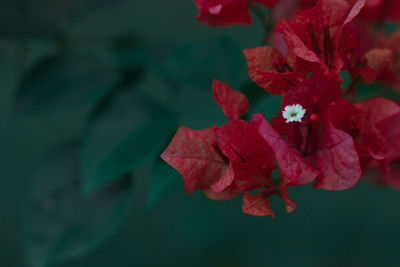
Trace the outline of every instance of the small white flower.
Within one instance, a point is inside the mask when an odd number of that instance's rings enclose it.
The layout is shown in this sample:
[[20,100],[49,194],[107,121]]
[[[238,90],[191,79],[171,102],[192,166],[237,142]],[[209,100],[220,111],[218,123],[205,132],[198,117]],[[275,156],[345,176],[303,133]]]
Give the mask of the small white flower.
[[301,122],[304,115],[306,111],[301,105],[297,104],[293,105],[287,105],[282,113],[284,119],[285,118],[286,119],[286,123],[293,122]]

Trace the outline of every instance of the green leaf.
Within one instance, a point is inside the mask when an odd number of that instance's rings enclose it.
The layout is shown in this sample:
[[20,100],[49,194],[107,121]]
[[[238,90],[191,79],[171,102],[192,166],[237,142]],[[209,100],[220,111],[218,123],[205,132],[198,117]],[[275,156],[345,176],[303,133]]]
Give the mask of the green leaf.
[[47,58],[38,63],[24,78],[18,90],[15,101],[16,111],[21,114],[36,114],[40,113],[69,111],[88,106],[94,104],[103,98],[115,85],[118,80],[118,73],[111,60],[106,55],[98,54],[65,53],[52,56]]
[[197,86],[211,88],[213,78],[226,82],[231,86],[237,88],[247,77],[247,69],[245,60],[241,48],[229,39],[223,38],[218,40],[206,41],[200,41],[192,44],[188,44],[178,48],[166,59],[162,66],[162,71],[167,78],[181,85]]
[[78,155],[79,146],[73,145],[60,151],[41,165],[32,175],[32,184],[31,191],[26,203],[26,211],[24,215],[27,254],[30,265],[37,267],[45,266],[51,263],[64,261],[77,257],[98,246],[111,236],[121,224],[130,211],[132,200],[132,185],[130,177],[126,177],[110,185],[89,198],[85,198],[80,194]]
[[0,3],[0,36],[15,38],[24,38],[39,37],[53,35],[67,27],[67,25],[77,17],[96,7],[115,2],[120,2],[122,1],[100,0],[68,0],[46,1],[14,0],[2,0]]
[[90,194],[107,184],[117,179],[122,175],[151,161],[157,158],[167,142],[172,132],[176,130],[176,125],[175,116],[155,102],[148,99],[139,97],[128,90],[117,95],[102,107],[100,111],[96,113],[94,117],[88,126],[84,140],[82,155],[83,190],[86,194]]
[[180,175],[177,171],[162,160],[158,159],[154,164],[152,169],[151,182],[151,186],[147,201],[146,208],[149,209],[153,207],[161,198],[171,191],[183,185],[183,181]]

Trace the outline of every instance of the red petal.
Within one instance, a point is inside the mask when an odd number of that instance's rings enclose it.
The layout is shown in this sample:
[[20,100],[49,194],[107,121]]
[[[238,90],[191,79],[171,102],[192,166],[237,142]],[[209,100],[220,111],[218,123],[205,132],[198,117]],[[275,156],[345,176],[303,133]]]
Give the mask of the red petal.
[[240,0],[193,0],[199,12],[196,17],[196,20],[203,24],[214,26],[228,26],[237,24],[248,25],[252,24],[251,18],[249,12],[249,5],[248,1]]
[[238,118],[249,110],[249,102],[246,96],[242,93],[231,88],[226,84],[218,80],[214,80],[212,89],[214,97],[216,101],[223,111],[224,114],[231,120],[239,119]]
[[362,9],[361,14],[362,18],[368,21],[381,21],[382,19],[391,21],[400,22],[400,1],[395,0],[389,1],[391,0],[367,0],[364,8]]
[[[359,14],[361,10],[364,6],[365,4],[365,0],[358,0],[354,2],[352,7],[350,11],[347,16],[346,20],[344,21],[343,26],[350,22],[351,21]],[[335,4],[335,0],[330,0],[333,1]]]
[[290,213],[294,211],[296,207],[297,203],[292,200],[289,197],[287,193],[287,189],[291,184],[290,180],[281,172],[280,174],[281,178],[280,191],[279,195],[283,198],[287,214],[288,213]]
[[362,116],[362,111],[353,104],[345,99],[341,99],[340,101],[336,102],[336,104],[330,107],[329,118],[335,128],[341,129],[347,132],[353,130],[354,132],[354,126],[360,123]]
[[304,79],[304,75],[299,72],[288,72],[284,73],[272,72],[267,72],[260,69],[257,73],[258,75],[257,84],[261,87],[265,89],[268,93],[276,95],[284,95],[291,88],[302,81]]
[[304,79],[304,74],[297,72],[290,72],[278,73],[272,62],[275,60],[283,60],[283,58],[279,51],[271,47],[263,46],[264,47],[259,47],[248,49],[243,50],[244,54],[246,58],[248,67],[249,75],[254,82],[258,85],[263,88],[268,92],[272,94],[278,95],[282,95],[288,91],[292,87]]
[[260,134],[267,142],[272,148],[274,152],[279,166],[286,177],[290,180],[292,184],[296,185],[300,185],[310,183],[315,179],[319,172],[313,169],[300,153],[298,149],[290,147],[287,141],[282,138],[268,123],[261,114],[254,114],[252,118],[251,123],[257,127]]
[[378,97],[368,101],[362,102],[356,104],[357,107],[364,112],[364,117],[361,123],[363,129],[367,129],[374,126],[378,121],[388,118],[400,112],[400,108],[397,104],[390,100],[386,99],[382,97]]
[[[356,105],[363,113],[362,120],[360,121],[361,129],[357,139],[358,149],[363,154],[363,164],[364,162],[364,157],[369,158],[369,150],[376,154],[385,153],[389,158],[393,151],[395,154],[397,149],[392,139],[392,144],[386,142],[388,132],[393,131],[394,139],[396,141],[397,135],[394,131],[398,128],[391,125],[389,125],[387,120],[400,112],[400,107],[395,103],[387,99],[381,97],[377,97],[368,101],[357,103]],[[393,121],[395,124],[396,120]]]
[[362,83],[369,84],[375,81],[378,76],[382,73],[388,70],[392,64],[394,57],[393,52],[389,49],[380,48],[376,48],[368,51],[363,57],[367,59],[368,65],[361,68],[357,68],[352,74],[353,77],[360,77]]
[[218,181],[211,185],[211,189],[215,192],[217,193],[221,192],[230,186],[234,180],[235,176],[234,170],[232,164],[230,164],[228,168],[224,174]]
[[270,215],[274,218],[275,214],[272,210],[270,206],[270,202],[272,197],[272,195],[265,196],[263,193],[259,193],[256,195],[252,195],[246,192],[243,192],[243,201],[242,210],[245,214],[253,216],[266,216]]
[[275,27],[275,31],[276,31],[283,34],[284,36],[285,41],[288,46],[290,51],[297,56],[307,61],[312,62],[319,62],[320,60],[319,56],[314,53],[315,52],[310,49],[309,49],[295,32],[290,23],[286,18],[284,18],[280,21],[279,21]]
[[182,126],[178,130],[171,142],[166,149],[161,155],[161,158],[178,171],[183,177],[186,191],[190,194],[193,189],[202,189],[206,188],[211,184],[217,181],[224,174],[227,167],[226,163],[223,160],[212,148],[210,144],[211,140],[216,140],[216,136],[215,131],[211,129],[197,130],[193,130]]
[[376,48],[369,51],[365,54],[365,57],[368,61],[368,67],[369,67],[375,71],[378,75],[385,71],[389,69],[394,59],[394,57],[393,52],[389,49],[380,48]]
[[320,142],[319,150],[313,155],[317,166],[321,173],[317,178],[313,187],[322,188],[328,190],[345,190],[355,185],[361,176],[361,168],[357,152],[355,148],[353,140],[351,136],[345,132],[335,128],[330,123],[326,128],[323,136]]
[[[229,158],[233,173],[235,174],[235,183],[242,190],[248,190],[259,187],[262,184],[264,184],[269,181],[272,170],[275,168],[274,161],[274,155],[272,150],[268,144],[260,135],[256,127],[249,123],[241,120],[234,120],[220,127],[217,132],[218,144],[225,155]],[[216,189],[220,190],[230,183],[227,178],[226,181],[220,181],[221,184],[215,185]]]
[[225,190],[221,192],[215,192],[211,189],[210,188],[206,188],[202,190],[203,192],[209,199],[214,200],[228,200],[233,198],[238,195],[239,192],[227,190]]

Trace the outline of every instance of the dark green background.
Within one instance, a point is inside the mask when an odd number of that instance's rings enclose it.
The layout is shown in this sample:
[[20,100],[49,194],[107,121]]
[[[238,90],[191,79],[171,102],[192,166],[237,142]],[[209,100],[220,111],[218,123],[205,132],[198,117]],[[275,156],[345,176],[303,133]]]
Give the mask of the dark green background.
[[[46,110],[39,116],[28,110],[28,116],[17,114],[14,101],[26,73],[42,58],[51,53],[56,39],[60,45],[93,51],[114,40],[129,36],[139,43],[139,50],[133,58],[151,57],[150,67],[145,67],[146,77],[134,87],[163,102],[179,119],[179,123],[194,127],[207,127],[225,121],[212,99],[211,86],[212,73],[207,73],[209,60],[218,60],[216,77],[236,87],[246,80],[246,68],[240,52],[235,55],[239,60],[234,62],[228,51],[221,54],[225,47],[234,44],[239,50],[260,45],[262,30],[256,20],[253,27],[217,28],[204,27],[194,21],[196,10],[191,0],[145,1],[126,0],[103,6],[94,1],[80,10],[74,9],[66,15],[53,14],[57,18],[63,17],[61,29],[47,21],[41,21],[41,11],[31,7],[13,10],[5,8],[24,1],[9,1],[0,3],[2,9],[0,51],[0,182],[0,267],[28,266],[24,230],[32,221],[25,214],[32,188],[32,172],[50,155],[56,153],[58,146],[83,137],[88,111],[81,107],[61,112]],[[376,187],[361,181],[355,188],[342,192],[330,192],[303,187],[289,188],[289,194],[299,207],[291,214],[285,214],[280,200],[274,199],[273,206],[277,213],[277,218],[260,218],[247,216],[241,212],[241,198],[222,202],[208,200],[200,191],[187,196],[181,179],[169,186],[174,189],[149,206],[149,193],[151,189],[151,161],[133,171],[134,189],[129,214],[120,227],[107,241],[95,244],[95,248],[82,255],[47,266],[226,266],[399,266],[398,254],[400,239],[400,193],[392,189]],[[262,112],[270,116],[279,109],[279,98],[264,97],[253,107],[253,111]],[[165,71],[171,77],[178,76],[180,92],[170,100],[165,88],[177,86],[175,82],[167,83],[157,75]],[[176,54],[193,70],[186,73],[174,70],[175,63],[168,58]],[[191,49],[197,44],[208,43],[212,48],[215,41],[221,46],[220,50],[207,49],[196,55]],[[43,32],[26,28],[32,21],[45,25]],[[60,179],[64,170],[53,172],[53,179]],[[151,142],[164,142],[165,136],[156,137]],[[230,70],[231,64],[237,64],[238,73]],[[12,15],[22,11],[28,13],[21,17]],[[17,26],[22,20],[26,24],[21,28]],[[65,41],[62,36],[68,36],[73,41]],[[45,73],[43,79],[54,79]],[[41,3],[46,1],[27,1]]]

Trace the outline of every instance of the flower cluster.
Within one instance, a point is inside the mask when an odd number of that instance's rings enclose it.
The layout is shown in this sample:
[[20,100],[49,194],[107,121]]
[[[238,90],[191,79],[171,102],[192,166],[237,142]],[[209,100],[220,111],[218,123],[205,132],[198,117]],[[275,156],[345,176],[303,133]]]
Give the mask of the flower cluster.
[[[297,204],[288,198],[287,187],[313,183],[314,188],[329,190],[345,190],[355,185],[366,172],[379,170],[374,182],[400,188],[400,107],[396,102],[382,97],[376,97],[360,102],[355,102],[356,84],[368,84],[378,81],[400,92],[400,30],[390,35],[384,35],[374,30],[383,19],[400,20],[400,1],[380,0],[320,0],[316,1],[296,1],[294,14],[291,9],[275,26],[274,31],[282,36],[284,42],[277,42],[276,47],[264,46],[244,50],[250,78],[268,93],[282,96],[281,108],[277,116],[268,121],[260,114],[253,114],[249,123],[239,118],[249,110],[249,102],[244,94],[231,88],[223,82],[214,80],[212,90],[214,97],[229,121],[223,125],[201,130],[194,130],[181,126],[161,157],[182,175],[187,193],[201,189],[210,199],[229,199],[243,193],[243,213],[256,216],[275,215],[270,206],[271,199],[275,194],[283,199],[287,212],[293,211]],[[251,1],[275,8],[282,14],[282,8],[277,1],[233,0],[194,0],[200,12],[196,18],[201,22],[211,25],[250,24],[249,7]],[[342,73],[347,73],[352,79],[347,88],[342,88]],[[280,181],[272,180],[271,173],[279,167]]]

